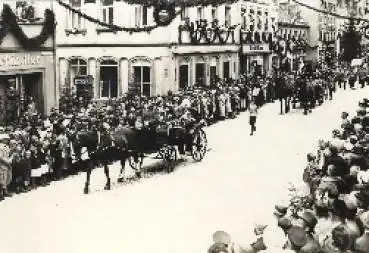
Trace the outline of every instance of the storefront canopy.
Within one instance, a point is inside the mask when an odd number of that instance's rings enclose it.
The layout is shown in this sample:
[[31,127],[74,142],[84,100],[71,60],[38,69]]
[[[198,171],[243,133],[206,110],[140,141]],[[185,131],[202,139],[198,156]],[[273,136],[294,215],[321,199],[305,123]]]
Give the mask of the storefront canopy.
[[352,68],[353,67],[357,66],[361,66],[363,63],[363,59],[353,59],[351,63]]

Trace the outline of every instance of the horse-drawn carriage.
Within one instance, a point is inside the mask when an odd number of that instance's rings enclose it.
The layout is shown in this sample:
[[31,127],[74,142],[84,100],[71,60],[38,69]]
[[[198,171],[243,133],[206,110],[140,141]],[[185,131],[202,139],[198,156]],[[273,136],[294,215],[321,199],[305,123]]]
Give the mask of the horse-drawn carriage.
[[145,126],[139,129],[135,128],[125,127],[113,124],[111,129],[105,129],[105,131],[89,130],[79,131],[76,135],[74,145],[75,152],[81,154],[83,148],[89,153],[88,158],[83,161],[85,165],[87,173],[87,179],[84,192],[88,194],[91,171],[94,167],[99,164],[104,166],[104,171],[107,178],[105,189],[110,189],[109,164],[114,161],[120,161],[122,166],[119,174],[118,182],[123,182],[125,178],[124,173],[125,162],[128,160],[130,165],[135,172],[137,177],[141,177],[141,167],[143,164],[144,158],[151,154],[157,153],[160,158],[164,161],[168,172],[172,171],[178,158],[178,153],[185,155],[190,155],[196,161],[201,161],[204,157],[207,151],[207,139],[205,131],[203,129],[204,123],[201,121],[182,125],[161,127],[157,125],[151,125]]
[[[140,160],[138,161],[142,165],[144,157],[156,153],[156,157],[161,159],[166,163],[168,172],[174,169],[173,168],[174,163],[178,160],[178,154],[188,155],[192,157],[194,161],[199,162],[203,159],[207,151],[207,139],[205,131],[203,130],[204,122],[200,121],[201,122],[184,125],[174,125],[158,127],[147,127],[140,130],[136,130],[138,135],[137,141],[139,145],[137,149]],[[130,166],[135,170],[137,166],[137,160],[134,162],[134,156],[130,156],[129,159]]]

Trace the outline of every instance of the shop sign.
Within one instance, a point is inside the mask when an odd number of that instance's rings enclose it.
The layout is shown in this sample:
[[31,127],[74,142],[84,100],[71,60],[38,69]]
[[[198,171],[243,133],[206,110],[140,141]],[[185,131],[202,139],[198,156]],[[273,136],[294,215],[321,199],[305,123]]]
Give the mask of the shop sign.
[[243,53],[266,53],[270,52],[268,44],[248,44],[243,46]]
[[34,54],[28,53],[30,54],[25,53],[27,54],[0,54],[0,68],[6,68],[4,69],[23,67],[32,67],[30,68],[38,67],[42,65],[42,56],[39,54]]

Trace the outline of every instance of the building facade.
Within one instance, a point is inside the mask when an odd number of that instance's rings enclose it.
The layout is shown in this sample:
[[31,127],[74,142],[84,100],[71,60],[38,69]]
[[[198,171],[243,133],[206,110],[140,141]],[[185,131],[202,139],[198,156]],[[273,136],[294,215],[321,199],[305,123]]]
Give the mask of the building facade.
[[[52,12],[45,12],[47,9],[52,10],[52,0],[48,1],[27,3],[26,1],[12,1],[1,1],[0,12],[3,13],[2,18],[2,23],[0,35],[0,95],[1,99],[0,120],[0,124],[4,123],[7,111],[10,103],[9,92],[18,96],[16,103],[26,103],[31,98],[33,98],[37,110],[42,113],[48,112],[56,103],[55,75],[54,56],[54,37],[52,33],[52,27],[55,26]],[[18,26],[21,29],[13,29]]]
[[296,72],[298,72],[306,60],[307,52],[309,48],[309,44],[308,43],[309,39],[310,27],[306,21],[302,18],[301,14],[301,10],[300,6],[289,1],[282,1],[279,3],[278,18],[278,29],[275,35],[286,43],[286,48],[278,57],[280,60],[280,65],[284,65],[286,70]]
[[278,13],[278,4],[274,1],[243,1],[239,3],[241,16],[241,29],[240,33],[241,53],[240,60],[242,68],[242,73],[269,74],[272,70],[272,66],[278,62],[274,54],[270,45],[275,35],[277,29]]
[[[208,6],[202,7],[176,7],[176,12],[181,11],[168,26],[159,27],[149,32],[143,31],[138,33],[134,32],[118,31],[106,29],[95,23],[87,21],[78,15],[59,4],[55,4],[58,23],[56,36],[57,40],[57,83],[60,93],[66,86],[74,90],[76,77],[87,76],[92,77],[94,97],[100,99],[117,97],[128,92],[138,93],[149,96],[154,96],[196,85],[201,86],[210,84],[213,77],[217,76],[221,78],[236,78],[238,74],[238,43],[233,24],[236,11],[236,5],[223,4],[217,7]],[[154,6],[131,5],[123,1],[111,0],[65,0],[64,3],[96,19],[122,27],[145,29],[156,24],[153,16]]]
[[[301,7],[301,15],[304,20],[307,21],[310,27],[310,31],[309,42],[310,48],[307,53],[307,59],[311,61],[314,66],[321,66],[325,65],[332,66],[335,64],[336,58],[336,50],[337,28],[337,18],[333,16],[322,13],[317,12],[313,10],[303,7]],[[311,0],[305,1],[307,4],[318,9],[330,12],[337,13],[338,5],[338,0]]]

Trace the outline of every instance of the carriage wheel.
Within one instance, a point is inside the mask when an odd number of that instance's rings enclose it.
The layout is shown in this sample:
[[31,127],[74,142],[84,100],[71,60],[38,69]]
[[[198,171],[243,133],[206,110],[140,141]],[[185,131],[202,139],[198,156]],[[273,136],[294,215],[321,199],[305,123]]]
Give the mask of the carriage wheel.
[[193,159],[197,162],[201,162],[205,155],[205,154],[207,151],[207,139],[206,134],[203,129],[197,129],[194,133],[192,139],[192,148],[191,146],[192,155]]

